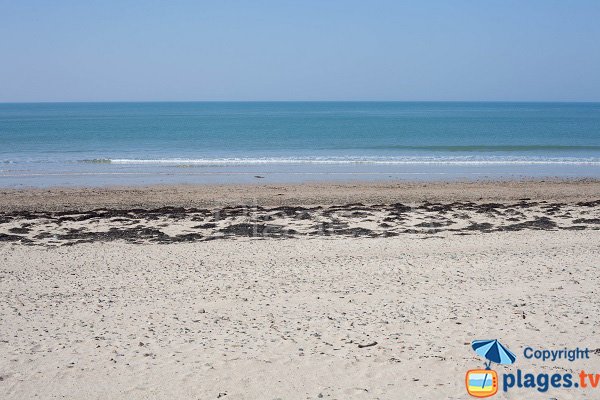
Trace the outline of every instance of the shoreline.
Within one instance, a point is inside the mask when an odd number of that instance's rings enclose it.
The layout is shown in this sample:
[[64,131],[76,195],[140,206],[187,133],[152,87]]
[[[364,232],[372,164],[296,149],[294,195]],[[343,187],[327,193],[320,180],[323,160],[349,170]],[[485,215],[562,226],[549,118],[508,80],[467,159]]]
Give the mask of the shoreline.
[[372,204],[408,203],[469,201],[474,202],[501,202],[522,200],[563,202],[572,203],[600,200],[600,180],[590,179],[524,179],[522,180],[489,181],[385,182],[371,182],[276,184],[241,184],[195,185],[180,184],[170,185],[92,187],[65,187],[16,189],[0,188],[0,212],[29,211],[82,211],[103,208],[111,209],[177,207],[201,207],[206,208],[226,206],[255,205],[266,207],[339,205],[355,203]]

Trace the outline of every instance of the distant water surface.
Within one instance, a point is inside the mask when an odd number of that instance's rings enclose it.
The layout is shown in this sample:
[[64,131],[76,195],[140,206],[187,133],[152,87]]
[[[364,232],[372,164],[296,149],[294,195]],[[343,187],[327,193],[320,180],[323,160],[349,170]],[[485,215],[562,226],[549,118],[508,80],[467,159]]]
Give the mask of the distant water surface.
[[0,187],[84,186],[172,183],[284,182],[347,180],[423,180],[520,178],[527,177],[600,177],[600,103],[486,103],[326,102],[188,102],[184,103],[72,103],[0,104]]

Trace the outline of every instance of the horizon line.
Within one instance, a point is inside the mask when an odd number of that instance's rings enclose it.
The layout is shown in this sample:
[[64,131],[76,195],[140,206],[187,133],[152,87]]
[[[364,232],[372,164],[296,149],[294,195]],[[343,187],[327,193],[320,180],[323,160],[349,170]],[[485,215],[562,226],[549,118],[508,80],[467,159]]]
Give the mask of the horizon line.
[[0,101],[0,105],[13,104],[86,104],[119,103],[558,103],[589,104],[600,103],[600,100],[87,100],[49,101],[44,100],[40,101]]

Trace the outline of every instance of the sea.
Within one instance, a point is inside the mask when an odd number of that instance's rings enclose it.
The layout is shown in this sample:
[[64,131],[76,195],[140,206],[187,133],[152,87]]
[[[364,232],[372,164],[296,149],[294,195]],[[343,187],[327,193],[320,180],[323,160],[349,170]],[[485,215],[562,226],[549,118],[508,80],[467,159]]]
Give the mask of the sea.
[[415,181],[574,178],[600,178],[600,103],[415,102],[129,102],[125,103],[0,103],[0,187],[11,188],[64,186],[95,186],[167,184],[273,183],[375,181]]

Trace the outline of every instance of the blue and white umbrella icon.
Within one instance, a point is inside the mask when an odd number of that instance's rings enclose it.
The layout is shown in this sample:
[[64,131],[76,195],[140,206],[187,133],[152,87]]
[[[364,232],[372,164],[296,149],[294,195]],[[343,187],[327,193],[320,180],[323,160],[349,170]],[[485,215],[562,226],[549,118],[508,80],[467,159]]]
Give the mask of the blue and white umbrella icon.
[[[497,340],[476,340],[472,342],[472,349],[479,355],[487,359],[488,363],[485,366],[488,371],[492,362],[499,364],[511,364],[515,362],[516,356],[507,348]],[[488,373],[486,374],[483,380],[482,388],[486,385]]]
[[472,347],[475,352],[489,361],[485,368],[489,369],[491,362],[502,364],[511,364],[515,362],[516,356],[507,348],[497,340],[476,340],[472,342]]

